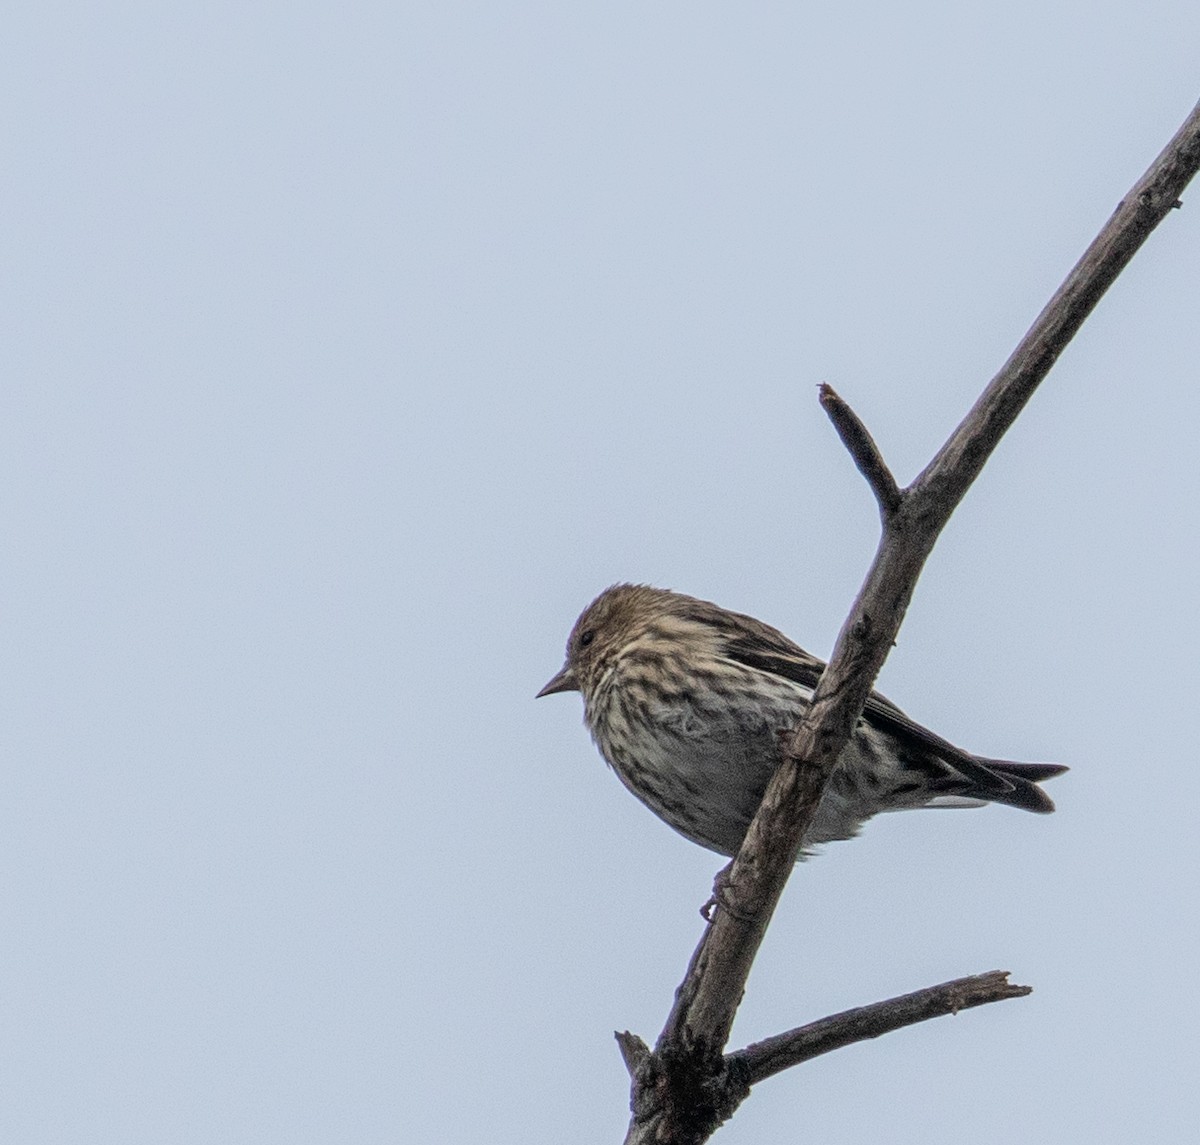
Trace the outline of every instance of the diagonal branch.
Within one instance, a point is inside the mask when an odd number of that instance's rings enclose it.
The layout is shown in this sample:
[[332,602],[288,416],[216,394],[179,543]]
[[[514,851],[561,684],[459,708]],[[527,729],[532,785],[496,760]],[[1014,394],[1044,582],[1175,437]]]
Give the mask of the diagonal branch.
[[1009,983],[1007,971],[994,971],[947,982],[884,1001],[842,1012],[753,1044],[729,1056],[730,1062],[738,1062],[744,1069],[748,1084],[753,1085],[788,1068],[847,1045],[875,1038],[903,1027],[970,1008],[1030,994],[1032,988]]
[[[1148,235],[1175,205],[1200,164],[1200,104],[1120,205],[1008,360],[928,467],[902,495],[895,511],[886,515],[878,552],[816,690],[808,712],[766,792],[737,857],[729,868],[712,922],[693,956],[653,1055],[676,1062],[673,1077],[684,1077],[677,1062],[688,1060],[699,1074],[725,1069],[724,1049],[754,958],[819,801],[900,626],[920,572],[942,528],[995,447],[1079,327]],[[658,1092],[656,1102],[639,1105],[639,1081],[634,1082],[634,1115],[626,1142],[703,1142],[719,1122],[699,1127],[685,1097],[699,1087],[681,1082]]]

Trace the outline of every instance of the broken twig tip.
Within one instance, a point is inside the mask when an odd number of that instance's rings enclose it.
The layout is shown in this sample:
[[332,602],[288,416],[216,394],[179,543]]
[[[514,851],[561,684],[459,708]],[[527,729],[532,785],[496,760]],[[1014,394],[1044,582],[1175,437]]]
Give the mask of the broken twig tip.
[[650,1051],[645,1042],[638,1036],[627,1030],[614,1032],[614,1036],[626,1068],[631,1077],[635,1076],[640,1068],[650,1056]]
[[819,392],[820,403],[859,470],[866,479],[878,503],[882,515],[886,519],[896,512],[902,500],[902,495],[876,444],[863,423],[845,401],[826,383],[822,383]]

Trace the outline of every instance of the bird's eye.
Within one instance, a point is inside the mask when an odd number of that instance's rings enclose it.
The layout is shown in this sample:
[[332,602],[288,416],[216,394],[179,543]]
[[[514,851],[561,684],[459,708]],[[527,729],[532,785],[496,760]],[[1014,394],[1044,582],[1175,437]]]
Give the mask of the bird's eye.
[[580,647],[587,647],[593,642],[595,635],[595,631],[590,629],[585,631],[580,635],[579,642]]

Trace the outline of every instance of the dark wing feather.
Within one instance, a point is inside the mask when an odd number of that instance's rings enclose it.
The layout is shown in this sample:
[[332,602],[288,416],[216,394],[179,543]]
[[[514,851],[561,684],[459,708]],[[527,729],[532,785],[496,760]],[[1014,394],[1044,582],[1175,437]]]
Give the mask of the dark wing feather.
[[864,719],[875,728],[886,732],[903,743],[921,748],[950,766],[972,782],[983,796],[1002,796],[1014,790],[1014,784],[986,766],[975,757],[915,722],[889,701],[873,692],[864,707]]
[[[980,762],[973,756],[913,721],[901,710],[880,694],[872,692],[864,706],[863,719],[875,729],[885,732],[904,745],[934,756],[971,781],[982,796],[1002,796],[1014,791],[1014,784]],[[825,665],[775,630],[755,621],[756,626],[767,631],[731,637],[726,644],[726,653],[729,658],[748,667],[773,674],[810,689],[815,688]]]

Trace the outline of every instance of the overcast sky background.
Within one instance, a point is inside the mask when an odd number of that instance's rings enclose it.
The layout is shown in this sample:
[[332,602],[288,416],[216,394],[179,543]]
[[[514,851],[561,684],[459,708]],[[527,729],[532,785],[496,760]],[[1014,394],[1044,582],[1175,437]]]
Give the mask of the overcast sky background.
[[[931,456],[1200,93],[1200,8],[1192,0],[1123,4],[482,3],[40,3],[12,7],[0,43],[4,284],[0,488],[3,506],[0,853],[0,1139],[23,1143],[618,1142],[627,1121],[627,1082],[611,1031],[656,1036],[703,923],[697,912],[722,861],[670,832],[625,792],[589,744],[576,695],[536,701],[581,607],[616,579],[671,586],[759,616],[826,656],[876,545],[874,503],[815,401],[826,380],[863,416],[902,481]],[[922,722],[981,754],[1069,762],[1052,819],[999,809],[886,816],[797,870],[754,971],[733,1043],[959,975],[1004,967],[1035,994],[846,1049],[760,1086],[718,1140],[922,1143],[1194,1141],[1198,1023],[1197,661],[1200,189],[1194,189],[1111,291],[989,465],[935,550],[880,687]]]

